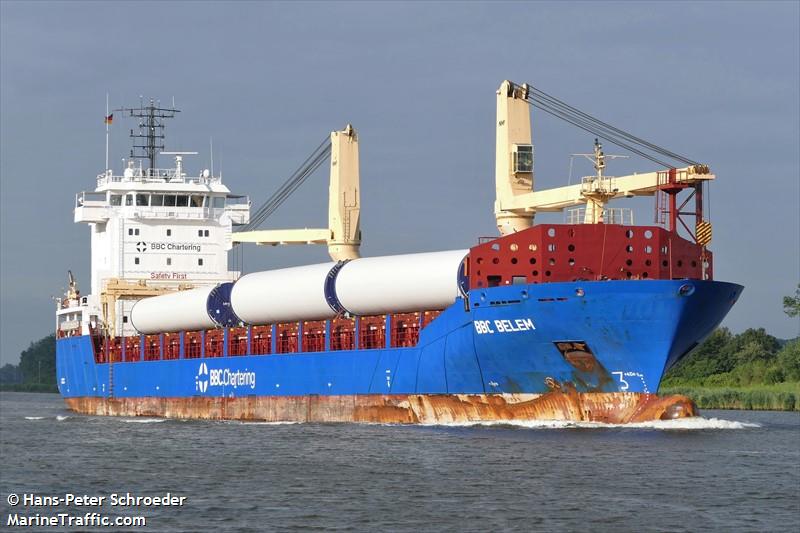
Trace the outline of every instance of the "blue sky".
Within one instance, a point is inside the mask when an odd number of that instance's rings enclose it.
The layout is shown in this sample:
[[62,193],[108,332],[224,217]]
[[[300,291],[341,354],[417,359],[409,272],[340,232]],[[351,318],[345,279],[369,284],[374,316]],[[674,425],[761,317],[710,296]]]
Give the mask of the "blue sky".
[[[0,362],[15,362],[22,348],[54,329],[54,297],[65,287],[68,268],[88,290],[89,229],[71,222],[75,192],[90,190],[104,163],[104,110],[107,91],[113,107],[137,104],[141,95],[175,103],[184,112],[167,126],[167,148],[200,151],[188,170],[207,168],[209,137],[214,138],[215,164],[233,191],[250,195],[257,206],[287,177],[329,131],[353,123],[361,140],[363,254],[372,255],[468,247],[480,236],[493,235],[494,93],[502,79],[528,82],[632,133],[711,165],[718,178],[711,191],[716,279],[743,283],[747,290],[724,324],[736,331],[761,326],[781,338],[798,335],[798,322],[782,314],[781,296],[792,293],[800,277],[800,134],[800,11],[798,2],[553,3],[185,2],[0,2]],[[534,112],[533,119],[537,188],[566,184],[570,153],[591,151],[592,136]],[[315,227],[326,220],[327,172],[318,172],[268,221],[269,227]],[[249,271],[327,260],[325,247],[313,248],[247,248],[244,267]],[[116,170],[129,149],[127,132],[133,123],[114,121],[110,149]],[[652,163],[635,158],[611,162],[610,174],[652,170]],[[652,221],[652,201],[637,200],[637,223]],[[590,167],[576,167],[575,174],[589,174]]]

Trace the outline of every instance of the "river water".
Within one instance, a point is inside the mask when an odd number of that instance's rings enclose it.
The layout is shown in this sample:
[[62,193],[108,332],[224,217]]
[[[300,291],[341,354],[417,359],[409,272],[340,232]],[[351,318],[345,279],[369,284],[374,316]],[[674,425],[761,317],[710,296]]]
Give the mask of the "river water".
[[[797,531],[800,524],[800,413],[704,411],[703,418],[626,427],[556,423],[456,426],[401,426],[334,424],[278,424],[91,417],[68,412],[57,394],[1,393],[0,398],[0,494],[1,530],[55,530],[51,528],[9,526],[9,518],[85,514],[95,512],[107,517],[145,516],[146,527],[111,527],[103,530],[138,531],[617,531]],[[104,496],[103,504],[40,506],[7,503],[11,495]],[[162,496],[166,493],[185,498],[182,506],[111,505],[111,495]],[[73,522],[72,530],[96,530]]]

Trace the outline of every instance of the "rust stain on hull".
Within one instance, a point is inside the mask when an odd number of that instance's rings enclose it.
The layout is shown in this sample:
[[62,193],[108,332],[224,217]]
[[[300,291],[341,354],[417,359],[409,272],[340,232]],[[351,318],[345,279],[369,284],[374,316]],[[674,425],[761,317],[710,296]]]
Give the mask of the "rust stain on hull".
[[472,394],[289,396],[257,396],[233,398],[217,397],[169,398],[162,397],[118,398],[83,397],[65,399],[68,408],[79,413],[94,415],[163,417],[167,418],[259,421],[391,423],[401,424],[497,421],[553,420],[601,422],[621,424],[697,416],[697,410],[693,401],[686,396],[676,395],[663,397],[651,394],[633,393],[578,393],[573,387],[541,394]]

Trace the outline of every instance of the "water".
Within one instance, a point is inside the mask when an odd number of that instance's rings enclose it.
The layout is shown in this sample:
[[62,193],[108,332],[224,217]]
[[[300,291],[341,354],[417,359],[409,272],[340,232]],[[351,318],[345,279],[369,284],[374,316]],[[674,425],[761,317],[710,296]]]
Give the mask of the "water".
[[324,424],[275,424],[90,417],[69,413],[57,395],[6,393],[0,395],[0,437],[2,456],[0,518],[5,529],[11,508],[6,502],[9,492],[54,495],[69,493],[108,497],[112,493],[152,496],[167,493],[187,497],[184,507],[97,507],[13,508],[17,513],[51,515],[59,512],[146,516],[147,527],[127,531],[478,531],[499,530],[536,531],[795,531],[800,523],[800,413],[704,411],[705,419],[647,424],[635,428],[549,423],[461,426],[403,426]]

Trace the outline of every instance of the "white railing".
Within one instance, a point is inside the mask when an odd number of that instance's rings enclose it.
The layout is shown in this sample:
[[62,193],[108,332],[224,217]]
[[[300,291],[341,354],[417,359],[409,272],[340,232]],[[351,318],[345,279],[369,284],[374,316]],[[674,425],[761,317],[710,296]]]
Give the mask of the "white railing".
[[[630,225],[634,224],[633,210],[630,208],[603,208],[603,222],[607,224]],[[565,211],[565,223],[570,224],[581,224],[585,223],[586,207],[575,208]]]
[[134,217],[138,218],[169,219],[175,218],[178,219],[215,219],[220,217],[225,210],[222,208],[217,208],[177,207],[172,206],[159,208],[147,207],[135,207]]
[[169,182],[176,183],[203,184],[220,183],[220,178],[215,176],[205,177],[200,176],[196,177],[190,177],[183,173],[179,176],[176,169],[149,169],[133,168],[124,175],[114,175],[110,172],[97,175],[97,187],[113,183],[133,182],[146,183],[164,183]]
[[598,178],[595,176],[589,176],[581,178],[581,194],[588,194],[598,193],[603,194],[609,194],[614,190],[615,180],[613,177],[606,177]]
[[107,203],[106,194],[86,191],[76,194],[75,207],[89,206],[94,207],[106,207]]

